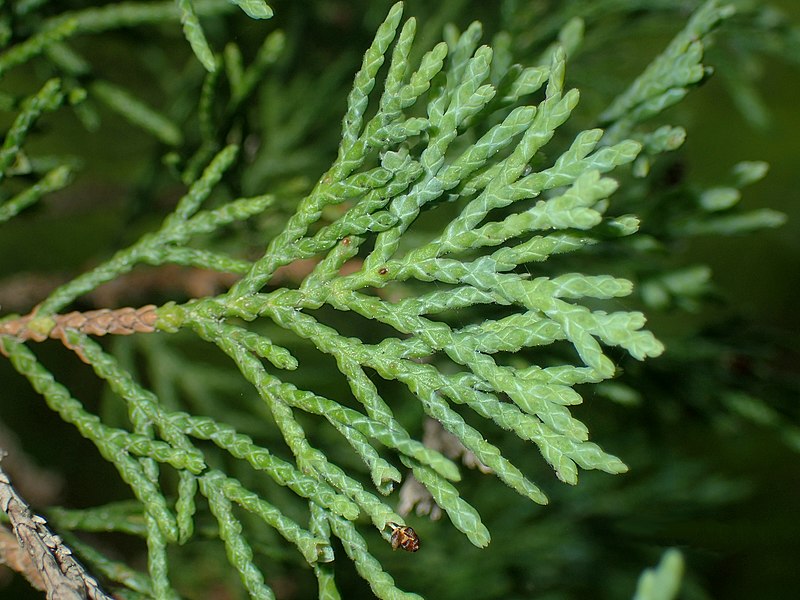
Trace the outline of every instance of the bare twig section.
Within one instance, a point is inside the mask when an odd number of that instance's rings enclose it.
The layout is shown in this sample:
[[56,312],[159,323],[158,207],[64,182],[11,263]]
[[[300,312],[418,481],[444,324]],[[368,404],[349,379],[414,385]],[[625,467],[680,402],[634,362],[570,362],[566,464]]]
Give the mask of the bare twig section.
[[[0,563],[9,569],[14,571],[23,575],[33,588],[40,591],[45,591],[44,581],[31,560],[21,547],[14,533],[4,526],[0,526]],[[7,570],[3,578],[3,584],[12,575]]]
[[[6,473],[0,467],[0,508],[8,515],[19,549],[12,549],[8,535],[0,536],[0,560],[21,573],[38,589],[46,591],[47,600],[111,600],[111,598],[101,591],[97,582],[72,555],[71,550],[55,535],[47,528],[45,519],[32,513],[27,505],[12,486]],[[6,452],[0,449],[0,461]]]
[[61,340],[64,345],[77,353],[80,358],[85,361],[82,351],[71,343],[67,336],[67,331],[76,331],[90,335],[100,336],[108,334],[121,335],[129,335],[135,333],[151,333],[155,331],[156,313],[156,305],[148,305],[138,308],[127,307],[116,309],[104,309],[38,317],[36,308],[29,314],[19,318],[0,323],[0,335],[10,335],[21,341],[43,341],[49,338]]
[[43,341],[48,338],[65,340],[66,330],[72,330],[91,335],[100,336],[108,334],[125,335],[136,333],[150,333],[155,331],[154,325],[156,321],[155,305],[147,305],[139,308],[126,307],[117,309],[103,309],[81,312],[76,311],[61,315],[37,316],[37,309],[22,317],[0,324],[0,334],[12,335],[21,341]]
[[88,362],[81,348],[71,343],[67,335],[68,331],[76,331],[90,335],[100,336],[108,334],[121,335],[129,335],[135,333],[151,333],[155,331],[155,323],[157,319],[155,305],[148,305],[138,308],[127,307],[116,309],[104,309],[81,312],[76,311],[61,315],[37,316],[37,307],[26,316],[0,323],[0,334],[11,335],[22,341],[30,340],[43,341],[49,338],[58,339],[68,348],[75,352],[84,362]]

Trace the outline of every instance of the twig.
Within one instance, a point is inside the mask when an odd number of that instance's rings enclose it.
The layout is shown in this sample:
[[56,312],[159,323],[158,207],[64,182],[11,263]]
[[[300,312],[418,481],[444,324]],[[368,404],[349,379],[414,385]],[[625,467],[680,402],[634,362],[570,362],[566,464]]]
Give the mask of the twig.
[[[14,553],[7,543],[0,546],[3,553],[0,559],[13,568],[23,574],[34,587],[45,590],[47,600],[113,600],[101,591],[97,582],[72,555],[71,551],[58,536],[54,534],[47,528],[45,518],[32,513],[27,505],[12,486],[6,473],[0,467],[0,508],[7,514],[20,549],[25,552]],[[0,461],[6,452],[0,448]]]
[[[85,363],[87,361],[80,347],[73,345],[68,339],[68,331],[76,331],[90,335],[101,336],[108,334],[121,335],[129,335],[135,333],[151,333],[155,331],[156,313],[154,304],[137,308],[127,307],[115,309],[104,309],[38,317],[38,307],[33,309],[28,315],[0,323],[0,334],[14,336],[20,341],[33,340],[39,342],[49,338],[61,340],[64,345],[75,352]],[[0,352],[5,353],[0,347]]]

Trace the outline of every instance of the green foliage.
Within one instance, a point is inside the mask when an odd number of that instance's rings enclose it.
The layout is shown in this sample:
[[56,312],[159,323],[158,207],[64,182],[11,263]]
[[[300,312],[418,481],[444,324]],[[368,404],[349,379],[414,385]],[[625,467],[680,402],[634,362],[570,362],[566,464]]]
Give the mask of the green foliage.
[[653,569],[649,569],[643,573],[639,580],[634,600],[670,600],[677,597],[683,570],[683,560],[681,554],[673,549],[666,552],[657,567]]
[[[589,439],[592,422],[577,411],[587,393],[633,405],[648,391],[634,362],[660,356],[666,347],[648,330],[641,310],[696,309],[711,286],[707,267],[673,263],[669,247],[694,236],[736,234],[783,224],[784,215],[772,210],[743,211],[740,190],[766,175],[765,163],[744,161],[733,167],[728,183],[687,189],[679,202],[668,202],[653,172],[684,143],[686,131],[659,119],[712,73],[703,59],[713,33],[734,11],[713,0],[701,5],[663,51],[585,127],[577,89],[567,86],[570,63],[588,35],[579,1],[560,15],[560,28],[541,34],[527,67],[514,63],[513,46],[526,50],[524,38],[499,33],[488,47],[480,23],[445,29],[444,42],[434,43],[396,3],[377,28],[346,97],[338,145],[313,154],[315,127],[330,118],[324,92],[337,86],[337,67],[319,79],[277,83],[282,57],[298,43],[273,30],[250,49],[218,36],[236,5],[252,19],[271,19],[274,10],[264,1],[207,2],[182,0],[79,8],[53,17],[30,2],[4,10],[3,32],[24,21],[29,34],[7,35],[0,59],[0,77],[11,77],[21,65],[38,64],[48,77],[38,90],[3,99],[13,110],[0,154],[0,224],[69,186],[81,166],[74,159],[46,156],[30,143],[51,113],[69,112],[91,131],[115,114],[155,144],[162,159],[148,193],[165,180],[186,187],[158,228],[137,221],[135,241],[46,295],[27,324],[30,338],[0,337],[0,349],[50,408],[94,445],[130,490],[128,499],[80,510],[53,507],[48,516],[86,563],[124,598],[170,598],[199,593],[185,573],[198,568],[181,552],[214,539],[240,581],[223,583],[254,598],[275,598],[269,560],[301,563],[316,576],[319,598],[340,598],[332,563],[347,558],[378,598],[419,598],[394,582],[381,555],[396,525],[412,520],[397,508],[398,484],[413,480],[474,547],[487,547],[492,529],[471,497],[476,475],[464,473],[457,461],[475,464],[527,500],[543,505],[560,490],[549,479],[577,485],[580,469],[624,474],[626,462]],[[83,401],[24,340],[47,338],[62,313],[102,287],[146,266],[206,270],[236,280],[226,292],[188,298],[157,296],[155,333],[103,346],[75,328],[64,339],[107,389],[101,407]],[[195,58],[177,67],[165,60],[154,67],[172,93],[162,105],[136,86],[101,75],[80,37],[132,27],[179,24]],[[798,429],[754,395],[732,387],[721,394],[728,411],[776,430],[797,447]],[[72,532],[118,532],[144,540],[148,575],[113,560]],[[683,565],[679,553],[668,552],[657,569],[641,576],[635,599],[676,597]],[[419,439],[424,418],[438,422],[457,445],[456,453]],[[510,2],[504,6],[523,23],[535,14]],[[281,281],[283,272],[308,265],[292,285]],[[529,459],[534,446],[545,462]]]

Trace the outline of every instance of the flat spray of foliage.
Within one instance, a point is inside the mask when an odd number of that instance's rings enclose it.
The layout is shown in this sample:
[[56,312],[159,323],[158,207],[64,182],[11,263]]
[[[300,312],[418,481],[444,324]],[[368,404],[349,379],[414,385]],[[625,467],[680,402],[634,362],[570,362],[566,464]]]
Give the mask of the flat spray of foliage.
[[[393,5],[364,56],[347,100],[337,157],[282,226],[253,257],[206,243],[213,235],[234,223],[270,214],[276,198],[268,194],[237,198],[209,208],[208,199],[242,161],[242,148],[218,142],[225,121],[251,94],[284,42],[278,34],[268,37],[251,67],[244,68],[235,45],[218,57],[205,39],[198,16],[231,7],[181,0],[174,4],[113,4],[52,19],[35,35],[0,54],[0,74],[43,54],[77,82],[90,69],[65,43],[74,36],[145,22],[179,22],[208,75],[199,104],[201,143],[181,173],[188,189],[160,227],[53,292],[28,317],[7,316],[2,323],[2,350],[16,370],[115,467],[137,501],[78,511],[54,511],[52,518],[62,530],[117,531],[145,538],[148,552],[147,576],[108,559],[75,538],[75,545],[90,568],[126,598],[177,598],[170,580],[169,548],[194,541],[199,513],[212,515],[230,562],[251,598],[274,598],[246,524],[255,516],[294,546],[319,581],[319,598],[339,598],[331,565],[341,547],[379,599],[408,598],[369,550],[390,540],[394,525],[407,523],[396,511],[396,485],[411,473],[472,545],[486,547],[491,535],[475,508],[459,492],[460,468],[451,458],[425,445],[396,416],[397,406],[413,402],[452,435],[498,484],[503,483],[535,503],[547,504],[546,494],[483,433],[506,429],[537,450],[562,482],[576,485],[580,467],[615,474],[628,470],[623,461],[590,440],[589,429],[569,409],[583,401],[575,386],[603,382],[615,377],[615,347],[639,360],[660,355],[665,347],[647,330],[642,313],[615,309],[634,286],[618,273],[583,273],[546,266],[563,254],[589,254],[605,244],[639,236],[636,214],[606,215],[617,190],[616,171],[646,176],[653,158],[682,144],[683,130],[667,126],[650,131],[639,125],[675,103],[709,73],[701,63],[706,35],[731,12],[712,1],[700,8],[669,46],[601,116],[605,128],[580,131],[569,144],[551,143],[579,107],[579,91],[564,86],[569,54],[581,41],[580,23],[571,22],[536,65],[513,65],[507,48],[483,46],[478,22],[461,32],[447,27],[444,42],[417,50],[415,19],[402,20],[403,4]],[[249,393],[267,408],[263,428],[276,428],[283,442],[266,448],[228,422],[173,408],[88,334],[168,335],[187,330],[218,349],[249,383]],[[182,144],[182,129],[128,92],[105,82],[89,80],[85,89],[54,77],[22,103],[0,150],[0,178],[37,175],[44,162],[26,163],[25,141],[44,114],[92,96],[171,147]],[[62,314],[77,299],[141,265],[170,264],[234,275],[239,279],[222,295],[120,311]],[[127,428],[92,413],[38,360],[30,342],[51,337],[66,343],[127,407]],[[44,196],[69,185],[73,164],[49,166],[33,183],[2,197],[0,220],[7,221]],[[319,374],[281,340],[302,340],[335,362],[344,382],[335,394],[325,395],[303,388]],[[363,464],[362,470],[338,464],[315,444],[305,427],[309,414],[323,418]],[[306,510],[285,512],[270,501],[269,484],[253,489],[224,467],[240,461],[303,501]],[[280,268],[310,260],[313,266],[293,288],[270,285]],[[715,223],[730,230],[774,224],[780,217],[767,212]],[[731,188],[707,196],[709,217],[735,204],[738,191]],[[364,336],[339,331],[330,315],[345,313],[363,325]],[[219,77],[227,77],[231,92],[222,115],[213,109]],[[272,11],[264,2],[236,0],[249,17],[270,18]],[[759,178],[764,166],[752,163],[737,168],[739,186]],[[665,597],[647,591],[668,566],[642,580],[637,598]],[[525,357],[544,348],[552,359],[539,365]],[[710,218],[685,227],[712,227]]]

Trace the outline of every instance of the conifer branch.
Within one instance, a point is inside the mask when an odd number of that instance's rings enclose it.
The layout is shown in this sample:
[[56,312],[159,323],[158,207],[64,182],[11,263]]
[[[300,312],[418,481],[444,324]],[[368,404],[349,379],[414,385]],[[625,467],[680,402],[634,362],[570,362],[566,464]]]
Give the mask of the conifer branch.
[[[608,247],[645,245],[702,234],[728,234],[781,224],[779,212],[738,210],[741,189],[765,175],[763,163],[739,163],[726,184],[694,191],[690,209],[675,209],[651,231],[640,232],[641,217],[615,209],[630,175],[645,177],[656,157],[682,145],[686,131],[668,124],[649,131],[644,123],[678,101],[711,73],[702,61],[709,35],[732,11],[713,0],[702,6],[662,54],[599,117],[602,128],[576,129],[580,92],[566,87],[569,58],[584,40],[584,21],[570,19],[532,67],[511,64],[510,39],[498,35],[494,48],[481,44],[482,26],[446,27],[444,42],[418,49],[416,20],[403,20],[403,3],[393,5],[364,55],[349,93],[333,162],[286,215],[282,192],[241,194],[235,180],[248,163],[242,113],[287,45],[280,31],[266,36],[249,66],[233,41],[217,55],[203,32],[201,17],[239,9],[253,19],[270,19],[273,10],[264,0],[235,0],[231,3],[178,2],[129,3],[63,14],[0,54],[0,75],[33,59],[47,59],[62,73],[22,101],[0,149],[0,183],[21,184],[0,203],[0,224],[71,182],[72,165],[47,166],[29,159],[25,145],[43,115],[94,97],[171,150],[167,160],[187,189],[159,227],[83,274],[61,285],[25,316],[9,315],[0,320],[0,351],[63,420],[76,428],[117,471],[135,499],[86,510],[53,509],[52,521],[66,530],[118,532],[142,538],[147,549],[147,575],[115,562],[75,538],[76,547],[108,580],[141,597],[179,598],[171,550],[198,537],[216,538],[250,598],[275,598],[259,559],[261,541],[249,524],[256,522],[313,569],[321,598],[339,599],[332,563],[341,547],[378,598],[420,598],[399,588],[369,548],[377,539],[394,548],[412,505],[425,505],[431,516],[442,514],[479,549],[492,537],[478,510],[462,494],[460,460],[538,504],[547,504],[546,485],[507,450],[501,430],[535,447],[558,480],[575,486],[581,469],[616,474],[628,471],[624,461],[590,440],[590,427],[571,408],[582,403],[587,384],[617,399],[638,394],[614,379],[622,354],[641,362],[662,355],[665,346],[647,329],[645,315],[619,303],[634,292],[634,272],[612,264],[606,272],[580,260]],[[91,64],[69,45],[75,36],[162,22],[180,23],[201,68],[193,131],[118,84],[93,78]],[[106,283],[119,280],[141,265],[206,269],[231,286],[225,292],[131,307],[62,312]],[[113,421],[90,409],[38,359],[28,343],[58,339],[90,367],[122,410]],[[201,343],[216,362],[192,367],[216,382],[208,395],[236,380],[236,398],[250,410],[243,420],[223,400],[185,408],[177,370],[189,370],[180,339]],[[635,291],[647,306],[664,307],[675,297],[687,303],[708,286],[708,269],[692,267],[650,275]],[[155,334],[140,344],[170,349],[148,355],[151,377],[138,377],[130,360],[100,345],[92,336]],[[654,598],[654,582],[677,586],[681,560],[668,553],[657,571],[642,576],[636,598]],[[207,242],[248,219],[259,237],[255,250]],[[776,413],[757,410],[747,396],[728,395],[734,409],[778,427]],[[335,366],[336,386],[316,382],[323,361]],[[421,442],[410,410],[432,425]],[[390,504],[400,483],[401,507]],[[291,269],[296,281],[281,279]]]

